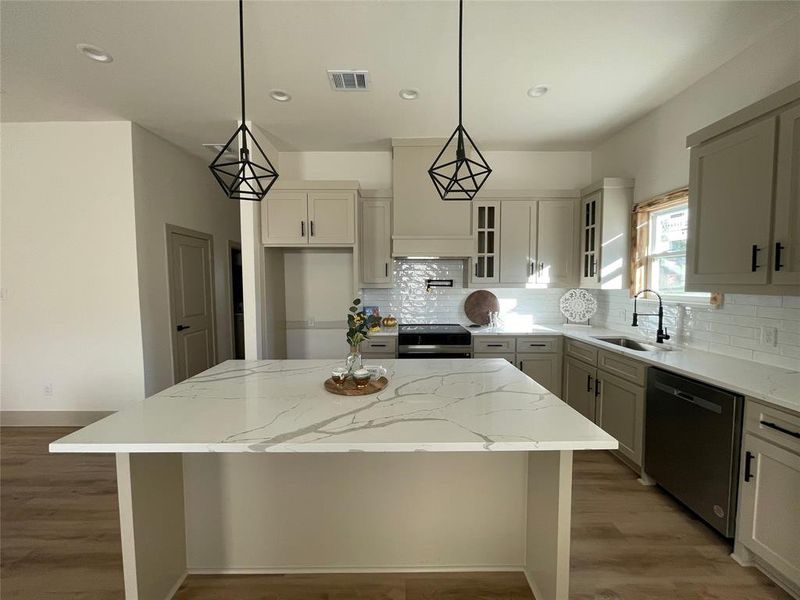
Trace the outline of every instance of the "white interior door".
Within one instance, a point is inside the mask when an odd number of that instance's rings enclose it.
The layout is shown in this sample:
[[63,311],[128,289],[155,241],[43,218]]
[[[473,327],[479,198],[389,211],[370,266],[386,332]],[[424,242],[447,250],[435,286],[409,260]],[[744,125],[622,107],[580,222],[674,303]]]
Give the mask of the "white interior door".
[[355,195],[351,192],[312,192],[308,193],[309,245],[324,245],[353,244],[355,240]]
[[173,361],[175,383],[179,382],[209,368],[215,364],[214,304],[213,291],[213,261],[211,237],[205,234],[171,230],[168,234],[169,271],[173,336]]
[[553,287],[568,287],[577,284],[577,268],[575,238],[576,234],[576,203],[572,200],[551,200],[538,202],[537,271],[537,283],[543,283]]
[[500,275],[499,279],[501,283],[526,283],[532,280],[532,266],[535,261],[535,257],[531,255],[531,243],[530,239],[531,231],[535,231],[535,222],[531,223],[532,215],[535,211],[535,203],[527,201],[503,201],[500,206],[501,224],[500,249]]

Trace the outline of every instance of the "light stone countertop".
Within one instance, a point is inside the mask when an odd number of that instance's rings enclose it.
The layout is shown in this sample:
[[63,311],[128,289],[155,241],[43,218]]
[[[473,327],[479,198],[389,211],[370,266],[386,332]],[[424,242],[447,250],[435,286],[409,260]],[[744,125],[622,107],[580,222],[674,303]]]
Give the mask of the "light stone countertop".
[[51,452],[154,452],[173,453],[206,452],[426,452],[441,451],[459,452],[615,449],[618,445],[616,440],[503,359],[405,359],[384,362],[389,371],[389,385],[378,394],[358,397],[337,396],[324,391],[323,382],[341,361],[326,360],[238,361],[230,360],[50,444]]
[[526,330],[495,328],[471,329],[473,336],[498,335],[516,336],[529,335],[558,335],[588,343],[605,350],[627,356],[665,370],[692,378],[786,409],[800,413],[800,359],[796,370],[784,368],[670,344],[664,345],[673,349],[668,351],[637,351],[594,339],[594,337],[627,337],[655,345],[655,341],[615,330],[602,328],[570,325],[539,325]]

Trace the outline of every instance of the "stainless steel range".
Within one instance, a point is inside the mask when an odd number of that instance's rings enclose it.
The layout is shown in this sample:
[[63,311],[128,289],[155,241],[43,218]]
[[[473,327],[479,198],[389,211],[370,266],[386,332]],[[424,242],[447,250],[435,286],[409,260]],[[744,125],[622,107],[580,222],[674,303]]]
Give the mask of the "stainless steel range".
[[400,324],[398,331],[398,358],[471,358],[472,349],[471,344],[471,334],[465,327],[455,324]]

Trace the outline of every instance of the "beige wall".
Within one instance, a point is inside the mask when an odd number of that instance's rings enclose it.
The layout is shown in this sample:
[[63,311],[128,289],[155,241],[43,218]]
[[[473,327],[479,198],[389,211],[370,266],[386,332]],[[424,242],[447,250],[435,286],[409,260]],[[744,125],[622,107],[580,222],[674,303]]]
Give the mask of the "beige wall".
[[[2,409],[22,411],[67,410],[116,410],[144,397],[144,388],[131,163],[131,123],[125,122],[4,123],[0,129],[2,140],[2,180],[0,191],[2,202],[2,334]],[[44,393],[47,384],[52,385],[52,395]]]
[[685,147],[685,139],[687,135],[786,86],[800,80],[800,16],[785,23],[777,29],[649,114],[592,150],[592,179],[607,176],[631,177],[636,179],[635,201],[639,202],[653,196],[688,184],[689,152]]
[[500,189],[504,190],[515,189],[578,189],[591,183],[591,152],[585,151],[561,152],[533,151],[484,151],[483,155],[493,170],[485,185],[485,190]]
[[133,125],[133,174],[136,211],[136,236],[139,267],[139,289],[144,357],[146,395],[152,395],[173,383],[167,265],[166,224],[176,225],[213,235],[217,347],[219,362],[231,357],[231,326],[229,290],[228,242],[240,240],[239,215],[239,202],[227,199],[210,174],[206,163],[137,125]]

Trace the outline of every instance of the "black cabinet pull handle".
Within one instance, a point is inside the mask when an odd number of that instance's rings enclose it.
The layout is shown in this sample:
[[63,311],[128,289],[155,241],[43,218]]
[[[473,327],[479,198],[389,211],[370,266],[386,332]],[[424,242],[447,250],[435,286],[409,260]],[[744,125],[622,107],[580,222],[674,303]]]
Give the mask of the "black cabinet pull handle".
[[373,343],[372,342],[371,347],[376,348],[380,347],[381,348],[387,347],[386,346],[386,344],[377,344]]
[[310,223],[310,236],[314,236],[314,223],[312,219],[309,223]]
[[593,379],[591,375],[587,374],[587,392],[590,392],[592,387],[592,379]]
[[176,330],[179,331],[179,332],[190,328],[190,326],[181,324],[176,326]]
[[745,482],[749,482],[753,478],[753,474],[751,470],[752,460],[754,456],[751,452],[747,451],[746,454],[745,467],[745,471],[744,478]]
[[385,265],[385,277],[388,277],[388,262],[386,262]]
[[500,343],[496,344],[487,344],[487,347],[503,347],[503,344],[499,344]]
[[477,261],[474,268],[475,276],[476,278],[478,275],[478,268]]
[[764,426],[778,431],[796,438],[800,439],[800,432],[796,432],[785,428],[773,422],[765,421],[761,420],[760,424]]
[[780,242],[776,242],[775,247],[775,261],[774,268],[776,272],[782,270],[780,269],[784,266],[781,262],[781,256],[782,250],[785,248]]
[[304,221],[301,221],[301,237],[305,237],[305,225]]
[[600,379],[596,379],[595,382],[595,397],[597,397],[600,395],[601,381]]
[[546,347],[546,344],[542,343],[528,343],[529,347]]
[[759,268],[758,261],[758,254],[761,250],[755,243],[752,247],[751,256],[751,271],[754,272]]

